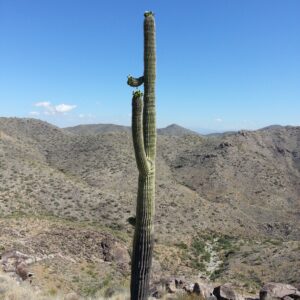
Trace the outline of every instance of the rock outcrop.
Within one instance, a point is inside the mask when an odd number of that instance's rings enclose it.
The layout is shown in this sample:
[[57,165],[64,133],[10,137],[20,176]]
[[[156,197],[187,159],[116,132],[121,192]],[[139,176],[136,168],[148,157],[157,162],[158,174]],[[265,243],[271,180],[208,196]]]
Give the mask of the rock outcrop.
[[260,291],[260,300],[265,300],[280,299],[287,300],[296,299],[300,299],[300,292],[297,288],[293,286],[288,284],[278,283],[268,283],[264,285]]
[[291,285],[282,283],[266,283],[261,289],[259,295],[245,295],[238,292],[236,290],[232,284],[228,283],[214,287],[211,282],[202,281],[191,283],[182,278],[171,278],[166,280],[162,280],[159,284],[152,286],[150,297],[159,298],[173,299],[180,296],[191,296],[206,300],[276,300],[300,300],[300,291],[295,287]]

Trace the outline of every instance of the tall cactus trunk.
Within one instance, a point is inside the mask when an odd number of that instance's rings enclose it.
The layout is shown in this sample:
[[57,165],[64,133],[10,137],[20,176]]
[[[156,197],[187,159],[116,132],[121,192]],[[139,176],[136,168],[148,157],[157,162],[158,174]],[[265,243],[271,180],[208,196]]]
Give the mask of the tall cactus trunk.
[[137,203],[137,212],[136,225],[133,244],[131,279],[131,299],[147,299],[148,297],[150,274],[154,239],[153,234],[153,222],[154,204],[153,200],[154,192],[154,180],[155,182],[154,174],[146,176],[139,176],[138,198]]
[[131,299],[134,300],[148,299],[149,285],[152,258],[154,239],[154,233],[153,222],[155,207],[155,168],[156,146],[156,128],[155,95],[156,63],[155,38],[155,27],[154,14],[146,11],[144,23],[144,76],[137,78],[129,77],[127,82],[130,86],[137,87],[144,83],[144,97],[142,101],[143,94],[139,91],[133,92],[132,105],[132,132],[136,161],[139,173],[135,231],[134,235],[132,256],[131,279]]

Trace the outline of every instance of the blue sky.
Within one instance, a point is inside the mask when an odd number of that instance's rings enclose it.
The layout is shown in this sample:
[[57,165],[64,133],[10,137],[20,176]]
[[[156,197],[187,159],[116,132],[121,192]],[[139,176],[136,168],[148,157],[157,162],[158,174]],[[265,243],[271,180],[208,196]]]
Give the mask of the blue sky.
[[204,128],[218,131],[243,128],[254,129],[273,124],[300,125],[300,0],[190,0],[186,1],[166,0],[129,1],[119,0],[102,1],[98,0],[0,0],[0,116],[35,117],[46,120],[59,126],[68,126],[83,123],[103,123],[130,124],[132,89],[125,84],[127,75],[141,76],[143,71],[143,13],[147,10],[155,11],[157,30],[157,115],[159,128],[174,123],[193,129]]

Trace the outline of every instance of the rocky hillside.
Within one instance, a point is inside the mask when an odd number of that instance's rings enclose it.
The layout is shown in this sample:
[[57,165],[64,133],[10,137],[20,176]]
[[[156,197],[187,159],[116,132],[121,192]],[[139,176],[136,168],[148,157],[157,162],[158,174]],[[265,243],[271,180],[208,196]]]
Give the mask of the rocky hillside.
[[[189,134],[160,134],[158,139],[156,223],[155,274],[197,275],[215,280],[228,280],[249,290],[257,288],[263,282],[271,280],[299,284],[300,272],[300,127],[272,127],[256,131],[243,131],[220,136],[204,137],[185,131]],[[129,251],[133,229],[127,220],[135,214],[134,206],[137,186],[137,175],[130,132],[126,130],[100,130],[83,126],[75,128],[61,129],[47,123],[33,119],[0,118],[0,200],[1,225],[0,250],[4,251],[20,247],[24,252],[48,254],[61,253],[66,262],[74,261],[71,267],[80,270],[82,264],[87,264],[99,255],[99,249],[93,248],[94,254],[76,261],[72,244],[64,242],[74,237],[81,236],[78,226],[88,226],[90,241],[101,240],[105,233],[110,233],[123,250]],[[107,265],[106,274],[126,281],[128,269],[120,271],[116,262]],[[67,289],[78,287],[81,292],[88,294],[94,291],[81,291],[79,282],[73,282],[72,271],[66,269],[64,281]],[[34,226],[35,220],[39,220],[39,226],[34,235],[30,230],[30,226]],[[45,244],[48,235],[58,237],[51,239],[51,247]],[[23,221],[27,224],[27,230],[20,234]],[[52,261],[47,260],[47,266],[55,273],[55,267],[51,266]],[[59,225],[67,230],[60,231]],[[44,277],[41,282],[47,281]]]

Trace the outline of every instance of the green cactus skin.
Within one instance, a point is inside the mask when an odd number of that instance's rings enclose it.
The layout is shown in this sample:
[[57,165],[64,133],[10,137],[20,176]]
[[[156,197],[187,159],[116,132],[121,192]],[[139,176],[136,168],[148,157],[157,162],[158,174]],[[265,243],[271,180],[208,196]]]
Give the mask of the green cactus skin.
[[153,223],[155,208],[155,168],[156,146],[156,123],[155,100],[156,59],[155,32],[155,25],[154,14],[150,12],[146,12],[144,22],[144,76],[138,78],[128,77],[127,83],[131,86],[136,87],[144,83],[144,95],[139,91],[133,92],[132,105],[132,134],[137,166],[139,173],[136,215],[135,230],[133,242],[132,262],[131,271],[131,299],[134,300],[148,299],[151,266],[154,241],[154,230]]

